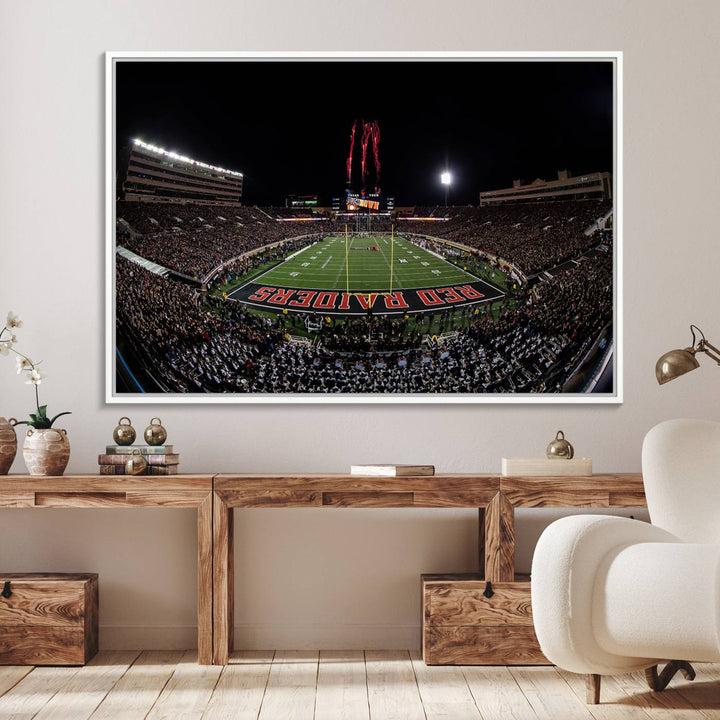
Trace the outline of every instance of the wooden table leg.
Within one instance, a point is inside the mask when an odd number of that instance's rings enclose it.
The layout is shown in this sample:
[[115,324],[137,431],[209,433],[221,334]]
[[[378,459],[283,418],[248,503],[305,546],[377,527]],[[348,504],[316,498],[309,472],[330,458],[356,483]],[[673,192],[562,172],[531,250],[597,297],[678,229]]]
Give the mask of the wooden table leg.
[[486,534],[485,519],[486,507],[480,507],[479,510],[478,537],[478,572],[481,577],[485,578],[485,538]]
[[494,582],[512,582],[514,578],[514,559],[515,549],[514,526],[514,508],[505,495],[498,492],[485,509],[484,514],[485,535],[484,542],[485,560],[484,565],[485,579]]
[[213,661],[213,609],[212,605],[213,589],[212,561],[213,525],[212,506],[213,502],[212,493],[208,493],[208,495],[198,507],[198,663],[202,665],[210,665]]
[[233,548],[234,510],[228,506],[218,494],[213,492],[213,548],[214,552],[213,563],[213,664],[228,665],[229,655],[233,648],[234,620],[234,567]]

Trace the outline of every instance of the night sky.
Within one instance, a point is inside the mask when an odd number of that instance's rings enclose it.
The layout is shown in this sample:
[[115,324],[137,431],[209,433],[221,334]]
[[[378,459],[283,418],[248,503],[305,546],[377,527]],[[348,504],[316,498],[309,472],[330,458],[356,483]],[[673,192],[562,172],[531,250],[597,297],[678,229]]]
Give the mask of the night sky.
[[[454,174],[449,204],[477,204],[479,191],[511,186],[513,180],[555,179],[558,168],[577,173],[613,170],[613,68],[610,60],[578,62],[544,61],[363,61],[209,61],[201,62],[121,60],[116,63],[116,132],[118,153],[135,137],[195,159],[244,173],[244,205],[284,205],[287,194],[318,194],[322,205],[344,193],[351,127],[357,118],[380,123],[381,194],[396,198],[397,206],[443,204],[445,195],[438,176],[447,167]],[[356,162],[353,179],[359,190],[359,166]]]

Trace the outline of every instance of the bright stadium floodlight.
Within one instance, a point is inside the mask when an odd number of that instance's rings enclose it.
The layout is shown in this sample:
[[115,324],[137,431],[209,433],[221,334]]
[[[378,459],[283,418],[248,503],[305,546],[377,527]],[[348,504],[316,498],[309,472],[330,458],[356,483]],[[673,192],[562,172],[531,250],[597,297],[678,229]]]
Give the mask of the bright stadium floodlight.
[[173,151],[167,151],[163,148],[147,143],[138,138],[134,138],[133,143],[142,148],[160,155],[163,155],[175,160],[179,160],[189,165],[194,165],[219,172],[225,174],[239,177],[243,177],[243,173],[231,170],[197,161]]
[[445,189],[445,208],[448,204],[448,198],[449,188],[451,184],[452,180],[452,176],[450,172],[446,170],[447,171],[442,172],[440,177],[441,183]]

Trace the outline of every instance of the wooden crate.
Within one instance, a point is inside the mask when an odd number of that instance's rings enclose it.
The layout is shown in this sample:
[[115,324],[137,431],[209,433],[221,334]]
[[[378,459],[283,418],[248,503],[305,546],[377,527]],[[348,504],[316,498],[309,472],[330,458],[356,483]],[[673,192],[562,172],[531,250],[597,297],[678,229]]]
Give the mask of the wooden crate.
[[483,594],[486,589],[486,581],[476,574],[459,574],[429,575],[422,575],[423,613],[423,660],[430,665],[524,665],[550,664],[540,650],[533,626],[530,598],[529,576],[516,576],[515,582],[492,583],[492,595],[489,599]]
[[98,652],[98,574],[60,574],[36,573],[32,574],[0,574],[0,665],[84,665]]

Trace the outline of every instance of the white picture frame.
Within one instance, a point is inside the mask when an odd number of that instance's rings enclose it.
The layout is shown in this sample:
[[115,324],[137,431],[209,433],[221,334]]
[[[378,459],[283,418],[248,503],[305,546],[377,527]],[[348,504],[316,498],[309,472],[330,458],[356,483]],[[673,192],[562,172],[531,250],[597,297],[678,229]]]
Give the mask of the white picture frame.
[[[618,51],[591,52],[386,52],[380,53],[220,52],[206,53],[184,52],[106,52],[106,319],[105,342],[106,346],[105,401],[112,404],[143,403],[281,403],[441,403],[578,404],[619,404],[623,399],[622,344],[622,242],[623,212],[622,53]],[[212,71],[212,63],[240,62],[251,63],[299,63],[313,61],[328,63],[372,63],[382,61],[402,63],[461,63],[468,67],[473,63],[565,63],[570,62],[611,63],[613,70],[612,144],[613,148],[612,187],[612,326],[610,348],[606,346],[601,360],[606,364],[592,372],[599,378],[603,370],[612,374],[612,392],[493,392],[457,393],[453,392],[373,393],[265,392],[175,392],[117,389],[118,365],[126,362],[118,353],[117,333],[116,258],[116,201],[118,197],[116,115],[118,99],[116,95],[116,72],[119,64],[146,62],[184,63],[201,61],[208,64],[208,72]]]

